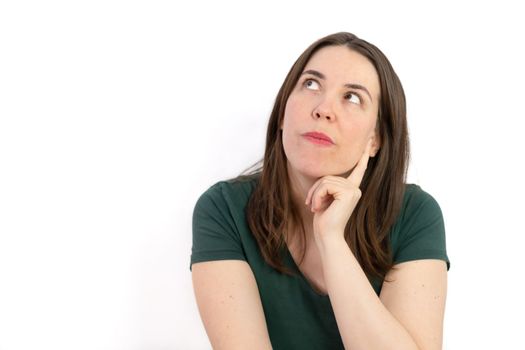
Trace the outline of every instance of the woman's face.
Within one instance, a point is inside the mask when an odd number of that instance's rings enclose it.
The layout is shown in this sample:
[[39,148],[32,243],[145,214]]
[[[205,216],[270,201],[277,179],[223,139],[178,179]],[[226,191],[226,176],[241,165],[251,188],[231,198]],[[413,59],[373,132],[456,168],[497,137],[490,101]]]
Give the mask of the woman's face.
[[[364,56],[343,46],[328,46],[317,51],[310,59],[286,103],[284,118],[281,126],[284,150],[287,158],[288,168],[294,175],[301,175],[315,179],[327,175],[348,175],[360,158],[370,137],[374,138],[371,154],[375,155],[381,143],[375,130],[379,104],[379,78],[373,65]],[[303,135],[309,132],[321,132],[331,138],[334,143],[327,145],[320,145]],[[344,86],[347,84],[359,85],[363,88]]]

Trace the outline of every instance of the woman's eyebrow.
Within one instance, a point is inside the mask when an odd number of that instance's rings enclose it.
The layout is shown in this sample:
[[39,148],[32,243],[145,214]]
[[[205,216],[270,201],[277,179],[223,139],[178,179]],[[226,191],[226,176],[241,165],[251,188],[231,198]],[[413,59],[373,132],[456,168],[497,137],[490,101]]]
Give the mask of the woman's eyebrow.
[[[343,85],[346,86],[344,87],[362,90],[366,92],[371,101],[373,101],[373,100],[369,92],[363,85],[352,83],[348,83]],[[301,74],[301,76],[305,74],[310,74],[315,76],[323,80],[325,80],[325,76],[321,72],[314,70],[310,69],[305,71]]]

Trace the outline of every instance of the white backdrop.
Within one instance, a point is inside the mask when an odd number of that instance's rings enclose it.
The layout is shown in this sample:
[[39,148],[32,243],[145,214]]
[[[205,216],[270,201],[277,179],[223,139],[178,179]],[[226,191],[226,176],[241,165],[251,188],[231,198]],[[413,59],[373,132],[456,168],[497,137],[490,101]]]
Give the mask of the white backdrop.
[[293,62],[307,46],[322,36],[346,30],[378,46],[390,60],[405,87],[413,158],[408,178],[436,197],[443,210],[447,232],[447,249],[451,260],[444,335],[444,349],[525,349],[523,334],[525,308],[523,279],[524,209],[523,132],[525,114],[522,105],[525,80],[522,13],[512,1],[484,2],[322,1],[242,2],[106,1],[1,1],[0,6],[0,349],[211,349],[194,300],[189,267],[191,248],[191,215],[198,196],[215,182],[236,175],[262,157],[268,116],[278,90]]

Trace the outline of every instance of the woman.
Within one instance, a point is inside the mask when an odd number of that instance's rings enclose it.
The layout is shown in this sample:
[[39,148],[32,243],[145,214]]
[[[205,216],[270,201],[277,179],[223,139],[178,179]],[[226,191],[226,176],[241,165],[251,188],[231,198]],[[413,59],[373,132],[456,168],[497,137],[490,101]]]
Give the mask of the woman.
[[249,174],[214,184],[197,201],[193,215],[193,246],[190,266],[196,299],[205,328],[214,349],[401,349],[441,349],[448,269],[450,264],[446,251],[444,223],[440,207],[433,197],[416,185],[405,183],[409,154],[405,99],[402,85],[386,57],[373,45],[349,33],[341,32],[320,39],[307,48],[290,70],[279,92],[269,121],[263,165]]

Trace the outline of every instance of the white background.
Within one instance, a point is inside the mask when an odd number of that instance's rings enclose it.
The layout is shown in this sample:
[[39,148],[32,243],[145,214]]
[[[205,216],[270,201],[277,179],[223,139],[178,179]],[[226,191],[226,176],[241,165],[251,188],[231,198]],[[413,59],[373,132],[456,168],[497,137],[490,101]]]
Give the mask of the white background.
[[525,314],[523,201],[524,91],[523,11],[511,2],[423,2],[321,1],[242,2],[106,1],[6,1],[0,2],[0,349],[210,349],[194,300],[189,267],[191,247],[191,215],[198,196],[217,181],[234,176],[262,157],[268,118],[278,90],[293,62],[307,46],[321,37],[339,31],[349,31],[381,48],[402,80],[407,98],[412,157],[409,179],[434,196],[442,206],[447,232],[447,249],[451,260],[444,335],[444,349],[524,349],[523,327]]

